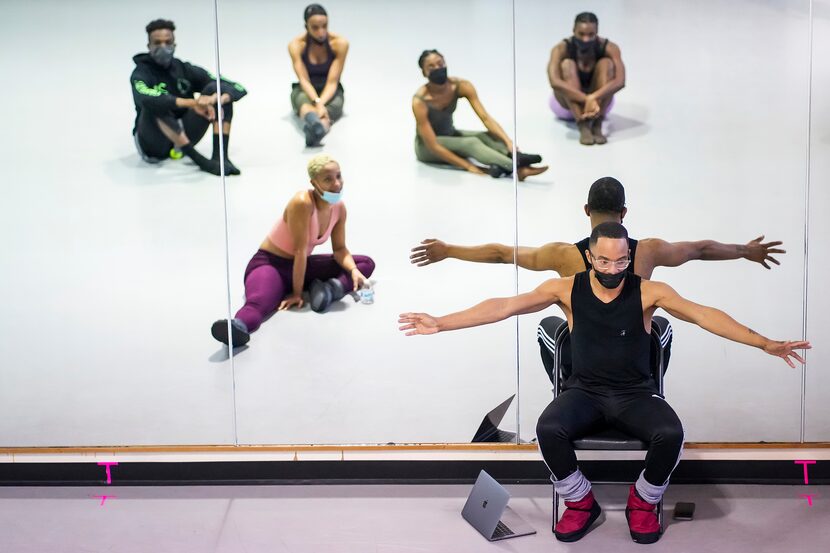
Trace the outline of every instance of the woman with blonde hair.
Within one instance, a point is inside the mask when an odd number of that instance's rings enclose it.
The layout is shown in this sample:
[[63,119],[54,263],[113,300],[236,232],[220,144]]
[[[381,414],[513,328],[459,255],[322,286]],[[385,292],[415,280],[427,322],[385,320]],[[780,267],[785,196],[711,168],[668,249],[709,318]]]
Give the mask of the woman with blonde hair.
[[[265,238],[245,270],[245,304],[236,314],[230,325],[234,346],[244,345],[266,316],[275,310],[283,310],[303,306],[302,291],[308,291],[312,311],[325,312],[333,301],[337,301],[350,291],[357,291],[374,271],[375,263],[370,257],[351,254],[346,245],[346,208],[342,200],[343,180],[339,164],[327,155],[317,155],[309,161],[308,166],[311,188],[297,192],[288,203],[282,215]],[[228,321],[224,319],[214,322],[211,330],[213,337],[224,344],[229,344]],[[313,249],[331,239],[333,254],[312,254]]]

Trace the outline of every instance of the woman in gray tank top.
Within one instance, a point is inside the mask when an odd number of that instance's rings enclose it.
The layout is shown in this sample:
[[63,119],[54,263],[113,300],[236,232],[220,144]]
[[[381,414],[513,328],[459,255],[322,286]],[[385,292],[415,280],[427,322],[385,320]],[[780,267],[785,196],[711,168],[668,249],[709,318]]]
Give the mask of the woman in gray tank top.
[[[417,90],[411,102],[416,121],[415,151],[417,159],[423,162],[452,165],[476,174],[489,174],[494,177],[513,174],[513,142],[501,127],[485,110],[472,83],[466,80],[454,77],[448,77],[444,58],[437,50],[424,50],[419,59],[419,66],[428,82]],[[459,98],[465,98],[486,128],[486,132],[457,130],[453,123],[453,115]],[[542,156],[518,152],[517,164],[519,180],[545,172],[549,167],[531,165],[541,162]],[[483,168],[472,161],[478,162]]]

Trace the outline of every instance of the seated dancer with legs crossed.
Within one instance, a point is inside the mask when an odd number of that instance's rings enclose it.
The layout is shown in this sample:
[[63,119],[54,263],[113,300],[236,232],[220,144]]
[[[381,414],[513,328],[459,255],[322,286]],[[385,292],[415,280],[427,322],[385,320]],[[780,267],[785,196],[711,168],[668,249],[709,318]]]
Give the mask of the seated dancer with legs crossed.
[[[134,56],[135,67],[130,78],[136,113],[133,135],[140,156],[147,163],[159,163],[169,157],[176,159],[187,156],[203,171],[220,175],[220,130],[224,147],[224,174],[237,175],[241,172],[227,157],[234,103],[246,95],[246,90],[239,84],[223,78],[217,94],[216,78],[203,68],[175,58],[175,26],[172,21],[160,19],[151,22],[146,26],[149,52]],[[212,124],[213,130],[213,154],[209,160],[194,148]],[[222,128],[219,127],[217,105],[221,105]]]
[[[346,206],[341,200],[343,181],[339,164],[327,155],[317,155],[308,162],[308,174],[313,188],[297,192],[289,202],[283,213],[248,264],[245,273],[245,304],[236,314],[230,324],[234,347],[249,342],[251,333],[258,329],[264,318],[275,310],[283,310],[303,306],[302,292],[308,290],[312,311],[325,312],[332,303],[341,299],[348,291],[357,291],[374,271],[375,263],[370,257],[351,254],[346,245]],[[228,321],[224,319],[215,322],[211,329],[213,337],[224,344],[229,344]],[[331,238],[333,254],[310,255],[315,247],[326,242]]]
[[564,311],[570,331],[573,363],[572,373],[563,385],[563,389],[541,414],[536,428],[539,446],[557,492],[563,497],[567,509],[555,526],[555,536],[561,541],[576,541],[586,533],[601,511],[591,491],[591,484],[580,471],[572,442],[588,433],[599,424],[606,423],[649,444],[644,469],[629,490],[626,512],[630,535],[637,543],[655,543],[661,535],[656,509],[669,483],[670,476],[679,461],[684,439],[684,430],[676,414],[659,392],[652,376],[649,352],[651,321],[656,309],[661,308],[673,316],[733,341],[756,347],[771,355],[780,357],[794,369],[793,360],[803,363],[803,358],[794,350],[811,348],[808,341],[773,341],[737,322],[723,311],[694,303],[682,297],[665,283],[645,280],[626,269],[631,261],[627,231],[620,223],[606,222],[593,228],[586,253],[592,269],[566,278],[548,280],[532,291],[514,297],[489,299],[467,310],[436,318],[424,313],[404,313],[399,317],[400,329],[408,335],[431,334],[497,322],[512,316],[536,312],[556,303]]

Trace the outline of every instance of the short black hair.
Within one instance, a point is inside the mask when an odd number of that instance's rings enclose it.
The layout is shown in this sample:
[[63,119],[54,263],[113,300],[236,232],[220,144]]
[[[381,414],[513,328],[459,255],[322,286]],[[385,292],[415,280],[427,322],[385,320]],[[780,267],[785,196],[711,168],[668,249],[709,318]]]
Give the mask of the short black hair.
[[419,68],[423,69],[423,65],[425,60],[429,55],[434,54],[438,54],[443,60],[444,56],[440,52],[435,49],[429,49],[423,51],[419,57],[418,64]]
[[153,32],[157,30],[164,29],[169,29],[172,33],[176,28],[174,22],[170,20],[160,19],[156,19],[147,24],[146,29],[148,36]]
[[315,3],[307,6],[304,10],[304,21],[307,22],[309,18],[315,15],[322,15],[327,16],[327,12],[323,6]]
[[580,23],[592,23],[598,26],[598,18],[594,13],[590,12],[582,12],[577,15],[574,22],[574,27]]
[[598,225],[592,230],[589,241],[589,248],[594,247],[597,243],[599,238],[603,237],[615,239],[628,239],[628,232],[622,224],[614,222],[606,222]]
[[616,179],[612,177],[602,177],[594,182],[591,186],[589,191],[587,204],[590,211],[617,213],[622,213],[625,206],[625,194],[623,185]]

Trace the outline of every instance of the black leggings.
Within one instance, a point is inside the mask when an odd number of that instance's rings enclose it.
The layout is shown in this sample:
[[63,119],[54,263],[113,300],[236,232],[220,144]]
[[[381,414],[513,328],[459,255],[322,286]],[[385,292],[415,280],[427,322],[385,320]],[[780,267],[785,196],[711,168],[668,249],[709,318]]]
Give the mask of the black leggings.
[[[159,110],[145,107],[141,109],[136,128],[136,140],[143,156],[159,160],[167,158],[173,144],[164,134],[159,127],[159,120],[175,131],[181,128],[178,121],[180,118],[183,129],[191,144],[198,143],[212,123],[192,110],[184,108],[179,108],[172,110]],[[233,102],[222,105],[224,122],[231,122],[233,115]],[[211,82],[202,89],[201,94],[213,94],[216,90],[216,82]]]
[[561,480],[577,470],[577,460],[572,441],[603,427],[610,425],[649,444],[649,448],[646,456],[644,477],[649,483],[659,486],[667,482],[679,459],[684,439],[684,433],[681,422],[672,408],[656,391],[643,388],[621,391],[615,391],[596,389],[588,390],[582,387],[571,387],[558,395],[543,412],[538,421],[536,429],[538,442],[543,457],[555,480]]

